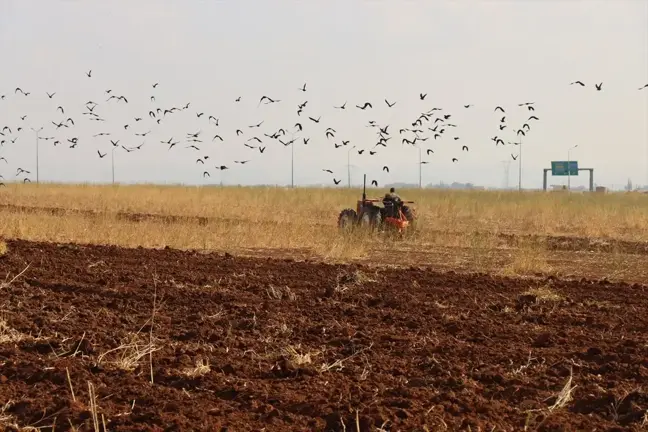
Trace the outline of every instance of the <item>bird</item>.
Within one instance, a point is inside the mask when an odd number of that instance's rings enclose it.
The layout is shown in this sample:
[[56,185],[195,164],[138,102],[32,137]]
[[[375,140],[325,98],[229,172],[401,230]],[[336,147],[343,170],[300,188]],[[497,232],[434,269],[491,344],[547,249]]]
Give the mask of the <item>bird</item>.
[[214,167],[219,170],[225,170],[230,169],[227,166],[223,165],[219,166]]
[[124,96],[120,96],[119,95],[118,100],[122,100],[126,103],[128,103],[128,101]]
[[58,106],[57,109],[58,110],[60,110],[62,114],[64,114],[64,110],[62,106]]
[[377,180],[372,180],[371,183],[372,186],[374,186],[378,187],[378,183]]
[[119,140],[116,141],[110,140],[111,144],[115,147],[117,147],[119,142]]
[[595,84],[595,87],[597,91],[601,91],[602,89],[603,82],[602,84],[602,82],[599,84]]
[[517,132],[518,137],[520,135],[526,136],[525,135],[525,133],[523,129],[519,129]]
[[427,93],[425,94],[420,93],[419,98],[420,96],[420,100],[424,100],[427,95]]
[[378,152],[374,151],[371,151],[370,149],[369,153],[370,155],[374,155]]
[[47,91],[46,93],[49,99],[50,99],[54,98],[52,97],[57,93],[55,92],[51,94],[50,95]]
[[307,145],[310,139],[311,138],[303,138],[303,144],[306,145]]
[[17,87],[15,90],[15,92],[16,94],[19,90],[24,96],[25,94],[25,96],[29,94],[30,93],[25,93],[21,88]]
[[265,121],[261,121],[260,123],[253,125],[247,127],[251,128],[257,128],[261,126],[264,122]]
[[71,125],[75,125],[74,120],[72,118],[68,118],[66,121],[66,122],[71,123],[73,124]]
[[86,72],[86,74],[90,79],[92,71],[92,70],[88,70],[90,71]]
[[196,160],[196,164],[200,162],[200,163],[204,164],[204,161],[203,160],[199,158],[199,159]]
[[505,111],[501,106],[497,106],[495,109],[496,112],[498,109],[503,113],[505,113]]
[[306,91],[306,84],[305,82],[302,88],[300,88],[298,89],[304,92]]
[[434,153],[432,149],[427,149],[426,152],[427,155],[431,154],[429,153]]
[[17,170],[16,176],[17,176],[22,173],[30,174],[30,171],[25,170],[19,167]]
[[210,173],[206,171],[204,172],[203,173],[203,177],[208,176],[210,177]]
[[265,151],[266,147],[259,147],[260,154],[261,153],[263,153]]
[[394,102],[390,104],[390,102],[386,99],[385,98],[385,102],[388,106],[389,107],[391,108],[392,107],[397,103],[395,102]]
[[249,160],[246,160],[242,161],[233,161],[236,163],[240,164],[244,164],[248,162],[249,162]]
[[458,162],[458,159],[456,158],[452,158],[452,162]]
[[342,105],[338,107],[333,106],[335,107],[333,108],[340,109],[345,109],[346,105],[347,102],[345,101],[346,102]]
[[570,85],[577,84],[584,87],[586,85],[583,82],[579,81],[575,81],[571,83],[570,84]]
[[333,180],[335,185],[338,185],[341,181],[342,180],[338,180],[334,178]]
[[362,155],[365,150],[363,149],[357,151],[358,153],[358,154]]
[[517,160],[518,156],[516,156],[512,154],[511,155],[511,156],[513,160]]
[[387,172],[388,174],[389,172],[389,167],[387,166],[383,166],[382,170]]
[[316,119],[312,117],[309,117],[309,119],[316,123],[319,123],[321,118],[321,116]]
[[273,103],[280,102],[280,100],[274,100],[271,98],[267,96],[262,96],[260,99],[259,104],[265,100],[269,101],[266,103]]
[[464,105],[464,108],[469,108],[474,105],[469,104],[468,105]]
[[101,154],[101,153],[98,149],[97,152],[100,158],[101,158],[105,157],[107,153]]
[[156,83],[151,86],[154,88],[156,88],[159,84],[160,83]]
[[221,140],[219,141],[223,141],[223,138],[219,135],[217,133],[217,136],[216,134],[212,140],[213,141],[217,138]]
[[465,151],[469,151],[469,150],[468,146],[464,145],[463,147],[462,145],[462,150]]
[[645,85],[639,88],[639,90],[641,90],[645,88],[648,88],[648,84]]
[[234,102],[240,102],[241,101],[241,97],[240,96],[234,100],[236,101]]
[[322,169],[322,171],[332,174],[333,174],[333,171],[329,169]]
[[529,117],[528,121],[533,120],[539,120],[539,118],[534,115],[533,115]]
[[370,102],[365,102],[363,106],[356,105],[356,107],[360,109],[365,110],[367,107],[372,108],[372,106]]
[[32,181],[28,178],[25,178],[23,181],[23,183],[31,182]]

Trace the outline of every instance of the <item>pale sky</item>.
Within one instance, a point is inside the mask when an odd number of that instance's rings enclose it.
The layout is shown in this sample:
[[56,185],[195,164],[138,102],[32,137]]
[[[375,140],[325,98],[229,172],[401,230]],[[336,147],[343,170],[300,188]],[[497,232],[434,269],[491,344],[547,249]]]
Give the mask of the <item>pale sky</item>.
[[[517,145],[496,146],[490,138],[497,135],[507,142],[518,141],[514,133],[532,114],[539,117],[523,140],[523,187],[541,187],[541,172],[553,160],[567,160],[567,148],[582,167],[593,167],[598,185],[624,185],[630,176],[636,184],[648,183],[648,89],[637,90],[648,82],[648,0],[518,1],[279,1],[97,1],[5,0],[0,2],[0,97],[0,127],[9,126],[0,149],[0,173],[9,181],[16,180],[17,167],[31,171],[29,178],[35,181],[35,129],[44,126],[40,143],[40,181],[111,182],[110,138],[130,148],[144,143],[142,149],[128,154],[120,146],[115,153],[115,175],[118,182],[219,183],[220,175],[214,165],[231,167],[223,175],[224,184],[290,184],[291,148],[265,136],[283,128],[291,134],[297,121],[305,130],[295,133],[295,184],[347,182],[347,154],[351,156],[353,183],[360,183],[363,173],[379,182],[418,182],[418,149],[403,143],[400,128],[409,128],[422,112],[438,107],[451,116],[442,138],[435,141],[424,122],[421,148],[435,153],[423,156],[423,183],[460,181],[498,187],[503,184],[505,161],[510,161],[510,186],[518,184]],[[367,127],[370,119],[388,130],[392,139],[373,156],[368,154],[378,140],[377,129]],[[147,115],[150,109],[180,107],[190,102],[190,108],[167,116],[159,125]],[[90,100],[100,104],[95,110],[106,122],[89,121],[84,104]],[[200,152],[190,148],[185,135],[202,130]],[[264,153],[243,146],[253,135],[263,139]],[[505,108],[507,129],[499,131],[501,113],[493,111],[498,104]],[[77,125],[58,129],[51,123],[73,118]],[[106,102],[108,89],[129,102]],[[263,94],[282,102],[257,105]],[[572,185],[587,185],[587,175],[572,179]],[[534,113],[516,105],[535,101]],[[335,139],[324,137],[327,126],[336,129]],[[160,142],[173,139],[181,142],[172,149]],[[67,139],[78,137],[78,146],[71,150]],[[355,107],[371,101],[373,108],[363,111]],[[219,119],[219,127],[208,121],[209,114]],[[18,87],[31,94],[26,97],[13,91]],[[297,105],[309,101],[298,117]],[[204,167],[195,159],[209,155]],[[565,179],[552,178],[549,183],[564,183]],[[587,86],[568,85],[578,79]],[[347,102],[345,111],[332,108]],[[389,109],[383,99],[397,103]],[[361,156],[350,146],[366,150]],[[109,154],[100,160],[96,150]],[[225,141],[211,141],[216,133]],[[322,118],[317,125],[307,117]],[[101,131],[112,135],[92,137]],[[251,160],[243,166],[234,160]],[[263,121],[261,128],[247,127]],[[593,85],[603,82],[602,92]],[[50,100],[45,92],[57,92]],[[335,149],[343,140],[351,143]],[[202,179],[206,169],[212,178]],[[418,93],[428,93],[422,102]],[[134,136],[151,130],[146,137]],[[306,93],[298,90],[306,82]]]

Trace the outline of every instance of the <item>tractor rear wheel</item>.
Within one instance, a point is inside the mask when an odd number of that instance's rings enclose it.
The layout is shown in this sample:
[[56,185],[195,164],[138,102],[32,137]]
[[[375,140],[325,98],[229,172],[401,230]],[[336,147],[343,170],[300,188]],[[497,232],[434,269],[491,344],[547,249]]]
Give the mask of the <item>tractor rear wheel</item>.
[[416,216],[412,208],[409,207],[405,205],[403,205],[401,209],[406,219],[412,224],[415,222]]
[[415,211],[411,208],[405,205],[401,206],[401,210],[406,219],[409,223],[409,224],[406,230],[410,232],[415,231],[417,223],[417,220]]
[[380,209],[381,208],[376,207],[369,209],[362,214],[361,220],[361,224],[365,227],[369,228],[373,230],[381,227],[383,219]]
[[357,222],[358,218],[356,211],[352,209],[348,208],[341,211],[338,218],[338,228],[346,230],[352,229]]

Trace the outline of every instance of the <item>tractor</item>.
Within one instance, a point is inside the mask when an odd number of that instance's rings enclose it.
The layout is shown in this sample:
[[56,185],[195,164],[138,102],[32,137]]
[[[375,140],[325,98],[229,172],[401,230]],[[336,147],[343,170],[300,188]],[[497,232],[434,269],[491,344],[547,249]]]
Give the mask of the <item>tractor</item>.
[[[366,174],[364,179],[362,199],[357,201],[356,209],[347,208],[341,211],[338,218],[338,227],[341,229],[351,229],[358,226],[361,226],[379,230],[392,229],[402,234],[414,224],[416,218],[414,210],[405,204],[413,204],[413,201],[402,201],[396,202],[385,199],[368,199],[366,193]],[[376,205],[381,202],[383,206]]]

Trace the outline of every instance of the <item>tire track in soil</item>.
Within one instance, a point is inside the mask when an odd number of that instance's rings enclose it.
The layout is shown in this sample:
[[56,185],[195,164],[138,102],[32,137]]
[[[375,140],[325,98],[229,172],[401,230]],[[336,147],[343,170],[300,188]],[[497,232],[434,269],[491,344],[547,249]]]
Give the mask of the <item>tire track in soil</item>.
[[[8,242],[9,253],[0,258],[0,274],[16,275],[31,263],[23,276],[0,290],[0,316],[17,332],[38,337],[0,344],[0,405],[14,401],[4,414],[14,416],[21,425],[45,426],[56,419],[57,431],[70,425],[89,427],[87,381],[95,384],[100,414],[104,414],[109,430],[259,430],[332,430],[355,429],[356,409],[361,431],[375,430],[386,422],[386,428],[408,430],[419,428],[461,430],[523,430],[526,424],[533,430],[638,430],[648,407],[648,394],[643,388],[648,377],[648,302],[645,285],[582,280],[532,280],[436,272],[420,268],[386,269],[187,252],[174,250],[123,249],[110,246],[57,245],[16,240]],[[155,285],[159,304],[152,330],[159,350],[153,354],[154,384],[150,384],[147,358],[133,371],[123,371],[106,362],[97,365],[98,357],[141,328],[147,341]],[[552,404],[572,371],[575,387],[568,405],[549,414],[546,408]],[[182,373],[199,359],[209,362],[210,372],[193,378]],[[524,292],[536,287],[548,288],[562,298],[552,302]],[[284,350],[289,347],[311,356],[311,362],[301,364]],[[66,375],[68,367],[77,400],[72,402]],[[319,370],[340,360],[342,367]],[[282,300],[269,296],[272,292],[284,294]]]

